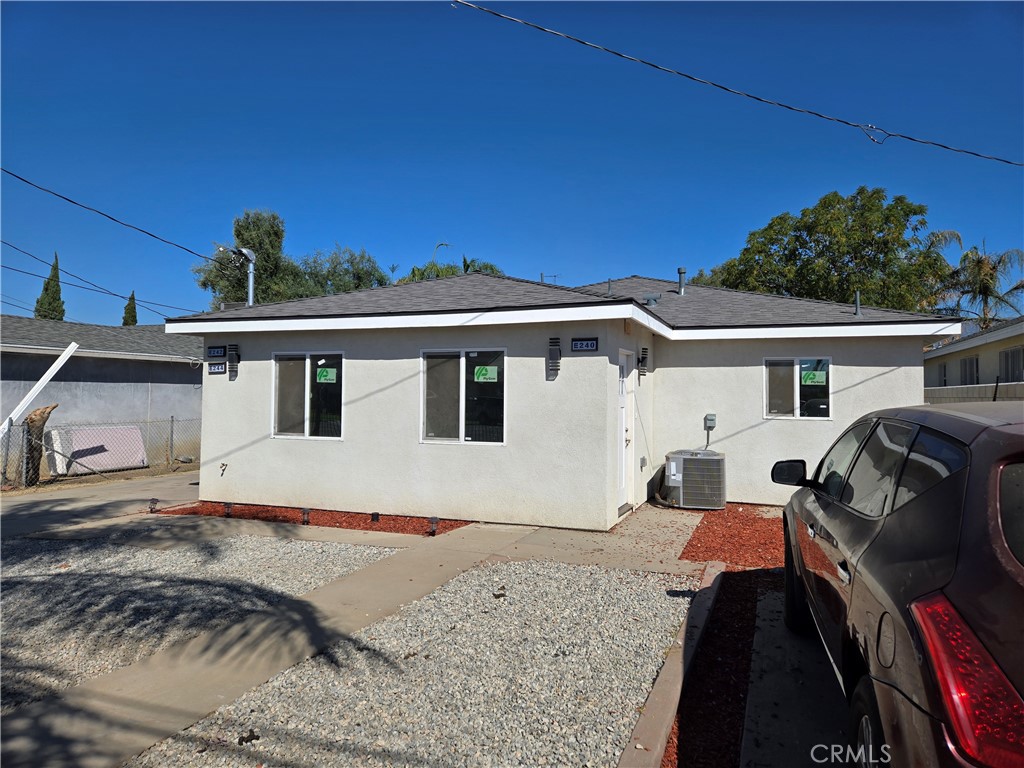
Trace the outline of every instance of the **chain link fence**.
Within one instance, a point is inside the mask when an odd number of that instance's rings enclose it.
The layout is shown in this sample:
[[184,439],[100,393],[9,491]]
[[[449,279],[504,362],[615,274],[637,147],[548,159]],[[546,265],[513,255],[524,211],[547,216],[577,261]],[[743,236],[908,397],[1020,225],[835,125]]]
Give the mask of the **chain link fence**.
[[68,477],[111,473],[131,469],[170,470],[179,465],[198,464],[200,455],[201,419],[171,419],[161,421],[91,424],[58,424],[44,430],[41,440],[32,438],[27,424],[10,424],[0,443],[0,464],[3,488],[20,488]]

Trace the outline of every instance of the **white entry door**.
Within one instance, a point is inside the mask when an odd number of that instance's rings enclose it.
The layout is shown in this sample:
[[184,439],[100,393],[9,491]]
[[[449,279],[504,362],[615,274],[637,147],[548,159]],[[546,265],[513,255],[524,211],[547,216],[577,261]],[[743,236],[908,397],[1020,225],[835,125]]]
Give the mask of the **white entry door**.
[[633,436],[632,431],[632,369],[633,357],[632,353],[620,351],[618,367],[618,445],[617,458],[618,462],[617,495],[617,504],[620,515],[629,509],[632,503]]

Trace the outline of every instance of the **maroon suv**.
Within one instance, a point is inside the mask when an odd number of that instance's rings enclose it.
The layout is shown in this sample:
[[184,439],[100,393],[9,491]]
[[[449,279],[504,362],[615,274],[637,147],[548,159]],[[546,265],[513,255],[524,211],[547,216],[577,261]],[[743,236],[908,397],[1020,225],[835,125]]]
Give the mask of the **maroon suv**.
[[780,461],[772,469],[773,482],[801,486],[785,508],[785,621],[793,631],[816,626],[850,704],[849,759],[859,765],[1024,767],[1024,474],[1024,404],[1019,401],[897,408],[873,412],[854,423],[833,445],[809,478],[803,460]]

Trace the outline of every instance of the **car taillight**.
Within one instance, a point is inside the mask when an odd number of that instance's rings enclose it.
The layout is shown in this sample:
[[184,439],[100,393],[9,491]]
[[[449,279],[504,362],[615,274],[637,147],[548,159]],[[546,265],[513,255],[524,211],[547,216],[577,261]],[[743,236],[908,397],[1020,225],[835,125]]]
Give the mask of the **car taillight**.
[[942,593],[935,593],[912,603],[910,609],[922,633],[926,650],[939,685],[956,740],[965,755],[991,768],[1019,768],[1024,762],[1024,701],[962,618]]

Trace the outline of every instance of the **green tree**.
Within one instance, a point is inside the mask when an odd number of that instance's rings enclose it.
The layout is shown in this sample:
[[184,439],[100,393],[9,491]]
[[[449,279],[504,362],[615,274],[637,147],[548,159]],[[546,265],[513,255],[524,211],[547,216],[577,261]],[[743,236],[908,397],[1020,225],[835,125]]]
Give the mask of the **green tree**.
[[128,299],[123,313],[122,326],[133,326],[137,325],[137,316],[136,303],[134,291],[132,291]]
[[476,272],[494,275],[504,275],[503,271],[491,262],[486,262],[475,259],[468,259],[463,254],[461,267],[456,263],[448,262],[442,263],[434,259],[426,263],[421,267],[413,266],[408,275],[396,282],[401,283],[415,282],[430,279],[449,277]]
[[787,212],[773,218],[764,228],[751,232],[739,256],[713,268],[708,274],[702,270],[690,281],[697,284],[713,285],[743,290],[840,302],[852,302],[859,289],[863,304],[910,311],[933,311],[940,302],[952,269],[940,251],[960,237],[952,230],[925,234],[927,207],[899,195],[888,200],[885,189],[861,187],[847,198],[834,191],[822,197],[814,207],[803,210],[799,217]]
[[372,256],[362,248],[358,253],[347,247],[336,246],[329,254],[319,250],[303,259],[300,266],[312,292],[310,295],[327,295],[388,285],[392,280],[383,270]]
[[1017,277],[1024,268],[1024,250],[1014,249],[988,254],[983,243],[981,250],[974,246],[966,251],[947,283],[953,296],[952,311],[959,315],[965,314],[977,318],[980,330],[988,329],[1001,313],[1006,310],[1019,316],[1021,309],[1014,299],[1024,293],[1024,280]]
[[36,302],[34,309],[34,318],[41,319],[63,321],[65,314],[65,307],[61,295],[59,261],[56,251],[49,275],[44,282],[41,293]]
[[254,302],[261,303],[279,301],[310,294],[300,267],[283,253],[285,227],[282,218],[272,211],[246,210],[242,216],[235,218],[233,226],[234,245],[219,245],[213,261],[207,261],[192,268],[200,287],[212,292],[211,308],[217,309],[221,302],[246,302],[248,295],[247,264],[244,258],[235,255],[232,251],[243,248],[251,249],[256,255],[254,282]]

